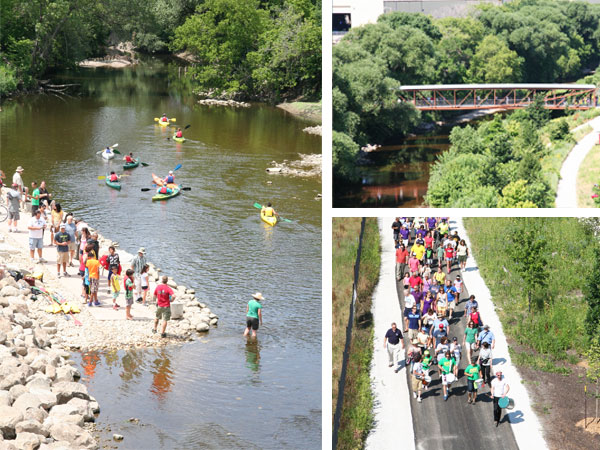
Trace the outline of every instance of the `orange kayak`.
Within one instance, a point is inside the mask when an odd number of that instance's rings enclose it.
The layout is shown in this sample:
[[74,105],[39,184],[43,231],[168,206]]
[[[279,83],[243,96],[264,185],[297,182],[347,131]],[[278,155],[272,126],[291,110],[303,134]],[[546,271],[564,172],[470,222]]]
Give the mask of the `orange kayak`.
[[[164,181],[153,173],[152,174],[153,182],[158,186],[162,186],[164,185]],[[166,185],[167,187],[173,189],[178,188],[180,187],[176,184],[174,183],[170,183]]]

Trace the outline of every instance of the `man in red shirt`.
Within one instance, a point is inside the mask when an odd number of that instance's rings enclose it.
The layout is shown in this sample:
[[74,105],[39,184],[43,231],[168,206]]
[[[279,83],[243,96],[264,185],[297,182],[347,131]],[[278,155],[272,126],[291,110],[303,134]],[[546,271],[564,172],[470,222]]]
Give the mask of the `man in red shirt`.
[[419,276],[418,272],[413,272],[410,278],[409,279],[409,283],[411,290],[412,291],[410,292],[419,290],[423,283],[423,279]]
[[170,319],[171,315],[170,304],[175,297],[173,290],[167,284],[168,280],[168,276],[162,276],[162,284],[157,285],[154,292],[153,297],[157,302],[156,318],[154,322],[153,333],[157,333],[157,326],[160,319],[162,318],[161,337],[166,337],[166,329],[167,323]]
[[407,268],[408,258],[408,252],[402,243],[396,250],[396,266],[395,270],[396,280],[399,281],[403,278]]

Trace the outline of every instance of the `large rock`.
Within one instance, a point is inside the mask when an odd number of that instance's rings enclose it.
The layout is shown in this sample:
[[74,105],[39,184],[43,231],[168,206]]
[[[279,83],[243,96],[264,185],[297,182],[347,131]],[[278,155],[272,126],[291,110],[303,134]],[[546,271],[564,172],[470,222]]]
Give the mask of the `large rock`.
[[58,414],[54,415],[50,415],[45,419],[43,423],[43,427],[49,432],[53,426],[62,424],[63,423],[67,423],[74,424],[78,426],[83,426],[84,422],[83,416],[76,414],[65,415],[63,414]]
[[16,384],[10,388],[9,392],[13,400],[13,404],[16,399],[17,399],[22,395],[26,393],[28,393],[28,391],[27,387],[21,384]]
[[20,290],[16,287],[14,286],[8,285],[3,287],[0,291],[0,296],[5,297],[15,296],[19,296],[20,294]]
[[5,332],[0,332],[0,345],[4,345],[7,339],[7,336]]
[[94,406],[92,406],[92,402],[78,398],[72,398],[67,404],[58,406],[56,407],[68,406],[75,407],[76,413],[83,416],[85,422],[93,421],[95,420],[94,413]]
[[16,371],[5,375],[0,372],[0,390],[5,390],[9,389],[14,386],[20,384],[24,384],[26,377],[24,373],[20,371]]
[[32,433],[27,432],[23,432],[18,434],[14,443],[19,449],[26,450],[34,450],[38,449],[42,442],[46,442],[44,436]]
[[80,378],[80,374],[78,370],[70,365],[64,365],[56,369],[56,381],[73,381]]
[[62,441],[56,441],[49,444],[42,444],[39,448],[38,450],[78,450],[73,447],[68,442]]
[[31,420],[35,420],[41,423],[45,423],[44,422],[48,416],[49,415],[47,411],[40,407],[40,408],[35,409],[31,408],[26,411],[25,416],[27,419]]
[[74,382],[57,382],[53,385],[52,390],[57,396],[58,404],[64,404],[73,398],[81,398],[86,400],[90,399],[88,391],[86,386],[82,384]]
[[21,299],[22,298],[14,297],[8,297],[8,301],[9,305],[13,310],[16,313],[21,313],[26,315],[30,312],[29,311],[26,301]]
[[34,388],[30,388],[30,393],[38,397],[40,401],[40,406],[46,410],[48,410],[56,405],[57,405],[57,395],[49,389]]
[[50,338],[50,336],[47,331],[46,331],[40,327],[35,327],[33,331],[34,333],[34,339],[38,347],[43,348],[48,346]]
[[0,431],[6,439],[13,439],[16,437],[15,428],[17,424],[23,420],[23,413],[17,408],[9,406],[0,406]]
[[39,389],[50,390],[51,388],[51,379],[47,376],[41,373],[37,373],[30,378],[27,382],[26,385],[29,390],[35,389]]
[[0,406],[11,406],[13,399],[10,393],[7,391],[2,390],[1,392],[0,390]]
[[92,435],[79,426],[69,423],[62,424],[55,424],[50,430],[50,434],[52,438],[58,441],[67,441],[73,446],[79,448],[96,448],[97,444]]
[[5,317],[1,316],[0,317],[0,332],[7,333],[11,332],[12,330],[12,326],[10,320]]
[[15,429],[17,435],[24,432],[37,434],[38,435],[44,435],[46,438],[48,435],[48,431],[44,429],[42,424],[36,420],[30,419],[29,418],[16,424]]
[[32,326],[33,322],[30,318],[25,315],[21,313],[17,312],[14,316],[14,322],[20,325],[25,329],[25,328],[29,328]]
[[42,402],[38,396],[34,394],[27,392],[18,397],[13,403],[12,407],[20,410],[24,413],[28,408],[38,408],[42,406]]
[[195,329],[199,332],[204,332],[209,331],[210,327],[208,323],[202,322],[198,324]]

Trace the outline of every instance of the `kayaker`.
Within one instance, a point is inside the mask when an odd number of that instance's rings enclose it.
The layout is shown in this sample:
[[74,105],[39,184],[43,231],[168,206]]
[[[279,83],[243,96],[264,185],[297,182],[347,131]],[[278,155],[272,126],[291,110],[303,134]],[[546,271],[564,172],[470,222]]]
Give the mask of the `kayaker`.
[[115,182],[119,181],[120,177],[113,171],[112,170],[109,177],[109,181],[111,182]]
[[161,122],[167,122],[170,120],[168,119],[166,114],[163,114],[161,118]]
[[176,138],[181,138],[183,137],[181,128],[178,128],[176,134]]
[[135,161],[135,159],[133,157],[133,153],[131,152],[130,151],[129,155],[124,156],[123,160],[127,161],[125,162],[128,163],[134,163]]
[[162,186],[157,189],[157,194],[169,195],[173,193],[173,191],[172,189],[165,186]]
[[107,146],[105,150],[105,153],[110,154],[112,154],[112,150],[111,148]]
[[172,184],[175,182],[174,179],[173,171],[169,171],[169,173],[163,180],[165,184]]
[[271,203],[269,202],[266,207],[264,205],[262,209],[262,210],[265,216],[270,217],[275,216],[279,217],[278,213],[274,210]]

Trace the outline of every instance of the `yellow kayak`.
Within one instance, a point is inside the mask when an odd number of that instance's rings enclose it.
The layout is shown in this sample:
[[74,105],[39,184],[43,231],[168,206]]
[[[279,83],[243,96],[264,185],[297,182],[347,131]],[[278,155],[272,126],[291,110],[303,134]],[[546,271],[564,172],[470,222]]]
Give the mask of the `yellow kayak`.
[[262,221],[268,224],[269,225],[274,226],[277,222],[277,217],[275,216],[266,216],[263,209],[262,211],[261,209],[261,213],[260,213]]

